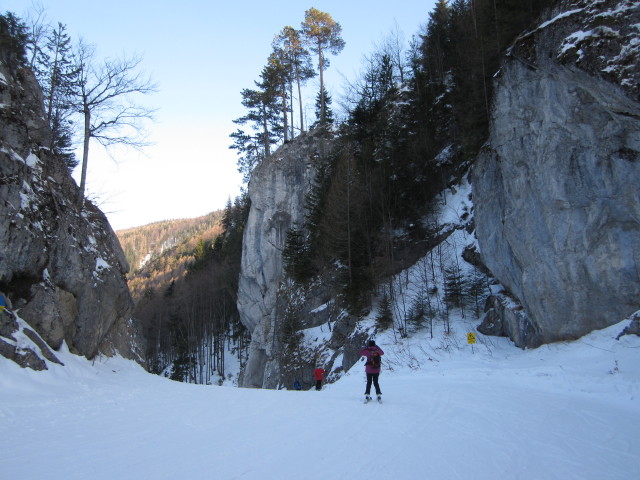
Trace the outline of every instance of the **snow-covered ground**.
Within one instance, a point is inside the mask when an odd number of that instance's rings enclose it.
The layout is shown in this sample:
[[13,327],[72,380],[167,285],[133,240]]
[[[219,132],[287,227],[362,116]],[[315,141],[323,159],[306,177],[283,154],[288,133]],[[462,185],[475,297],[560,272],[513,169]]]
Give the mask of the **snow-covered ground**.
[[[606,480],[640,478],[640,336],[616,337],[628,321],[568,343],[551,344],[534,350],[519,350],[507,339],[482,336],[474,330],[479,322],[470,311],[449,312],[443,308],[444,268],[459,270],[461,275],[473,279],[472,267],[457,261],[463,248],[476,240],[458,226],[471,209],[467,179],[449,193],[437,223],[454,233],[441,245],[439,258],[429,255],[392,280],[396,328],[420,297],[434,316],[434,337],[427,326],[404,325],[410,336],[404,339],[397,328],[375,333],[375,310],[358,324],[385,350],[381,380],[384,404],[363,404],[364,367],[361,362],[321,391],[256,390],[180,383],[147,373],[135,363],[118,358],[104,358],[91,362],[63,351],[55,353],[66,366],[48,363],[49,371],[33,372],[0,357],[0,480],[257,479],[371,479],[498,480]],[[304,332],[304,343],[310,348],[326,343],[330,330],[322,325]],[[478,344],[467,345],[468,332],[476,333]],[[31,341],[21,333],[15,345],[26,345]]]
[[0,356],[0,478],[8,480],[243,479],[465,479],[638,479],[640,463],[640,336],[627,336],[614,340],[625,324],[620,324],[570,343],[555,344],[522,352],[505,339],[480,337],[473,349],[466,342],[465,326],[456,325],[451,335],[429,339],[423,334],[393,345],[389,337],[377,337],[385,352],[385,369],[380,379],[385,404],[363,404],[364,366],[359,362],[335,384],[327,385],[323,391],[276,391],[184,384],[149,374],[133,363],[115,357],[93,362],[62,352],[57,353],[66,366],[49,364],[49,371],[35,372],[21,368]]

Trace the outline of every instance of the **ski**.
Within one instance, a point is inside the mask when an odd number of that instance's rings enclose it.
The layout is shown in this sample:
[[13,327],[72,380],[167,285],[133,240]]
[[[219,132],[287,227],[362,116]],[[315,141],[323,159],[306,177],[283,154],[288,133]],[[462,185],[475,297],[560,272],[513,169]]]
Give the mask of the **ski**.
[[[373,398],[370,396],[365,396],[365,398],[363,402],[365,404],[372,402]],[[380,404],[382,404],[382,398],[381,396],[377,396],[377,402]]]

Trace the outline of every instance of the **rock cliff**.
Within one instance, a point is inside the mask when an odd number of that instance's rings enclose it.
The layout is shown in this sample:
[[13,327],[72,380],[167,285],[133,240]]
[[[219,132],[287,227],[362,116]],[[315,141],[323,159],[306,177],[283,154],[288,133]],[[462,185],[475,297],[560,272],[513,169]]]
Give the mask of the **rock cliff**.
[[[485,267],[505,289],[490,297],[480,332],[506,336],[522,347],[535,347],[543,343],[577,338],[593,330],[619,322],[640,308],[640,198],[637,187],[640,183],[640,69],[638,63],[640,11],[636,2],[625,0],[585,1],[564,1],[539,27],[520,36],[509,51],[501,70],[496,77],[490,136],[472,169],[474,220],[480,251],[478,266]],[[356,361],[347,355],[361,340],[355,320],[331,310],[334,300],[319,284],[311,291],[287,291],[282,269],[282,251],[288,227],[303,223],[305,197],[313,180],[313,164],[320,151],[320,140],[309,133],[280,149],[254,171],[249,188],[251,208],[244,238],[238,305],[242,321],[252,332],[250,355],[241,384],[245,386],[273,388],[283,384],[286,366],[278,361],[281,333],[289,314],[304,322],[297,328],[317,331],[326,322],[330,332],[323,341],[332,347],[320,351],[319,358],[331,351],[328,371],[335,371],[338,352],[345,369]]]
[[[49,152],[50,132],[44,116],[41,92],[33,73],[22,67],[11,67],[0,51],[0,290],[10,300],[12,313],[0,315],[0,353],[10,357],[18,355],[24,347],[16,338],[23,333],[36,339],[32,345],[36,355],[45,355],[44,350],[37,345],[39,336],[53,350],[59,349],[64,341],[72,352],[91,358],[100,353],[108,355],[118,354],[141,361],[142,341],[130,316],[133,306],[125,278],[128,266],[118,241],[103,213],[88,201],[80,214],[76,207],[78,189],[63,162]],[[30,326],[22,328],[20,319]]]
[[490,137],[474,167],[473,182],[476,229],[483,261],[522,307],[514,309],[494,297],[486,321],[480,328],[482,332],[508,335],[521,347],[574,338],[621,321],[640,307],[640,103],[640,39],[637,27],[640,22],[640,9],[635,1],[565,1],[550,20],[516,40],[497,78]]
[[241,386],[273,388],[279,383],[279,365],[276,357],[278,352],[278,334],[280,327],[277,310],[278,294],[283,277],[282,252],[285,242],[287,230],[295,224],[301,225],[304,220],[305,199],[315,175],[314,163],[318,159],[324,140],[318,135],[308,133],[297,138],[295,142],[284,145],[274,154],[266,159],[253,171],[248,190],[251,207],[244,234],[238,294],[238,309],[242,323],[252,332],[249,358],[241,382]]

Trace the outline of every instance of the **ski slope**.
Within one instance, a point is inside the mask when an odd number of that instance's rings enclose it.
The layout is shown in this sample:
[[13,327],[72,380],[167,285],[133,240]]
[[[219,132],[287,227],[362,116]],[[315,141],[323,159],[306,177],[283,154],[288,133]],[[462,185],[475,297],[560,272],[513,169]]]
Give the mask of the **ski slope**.
[[65,367],[50,364],[47,372],[25,370],[0,357],[0,478],[4,480],[249,479],[442,479],[637,479],[640,471],[640,337],[630,335],[614,340],[625,324],[620,324],[570,343],[555,344],[522,352],[507,340],[482,337],[472,351],[461,331],[449,342],[416,337],[398,344],[378,338],[386,354],[380,382],[385,404],[363,404],[364,366],[359,362],[340,380],[320,391],[275,391],[183,384],[145,373],[138,365],[115,357],[94,362],[59,351]]

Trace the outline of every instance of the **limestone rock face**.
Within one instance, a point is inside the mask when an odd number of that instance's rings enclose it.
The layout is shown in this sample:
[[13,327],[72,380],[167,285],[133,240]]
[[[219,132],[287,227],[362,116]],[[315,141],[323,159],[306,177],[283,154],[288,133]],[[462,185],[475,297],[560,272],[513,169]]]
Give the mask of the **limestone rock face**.
[[248,362],[243,373],[242,386],[273,388],[278,381],[276,353],[278,324],[276,309],[280,284],[283,279],[282,250],[285,244],[287,230],[295,224],[303,225],[305,199],[316,173],[313,164],[326,144],[319,134],[308,133],[297,138],[295,142],[285,145],[264,161],[253,171],[248,190],[251,206],[244,234],[237,304],[242,323],[253,333]]
[[135,323],[130,318],[133,305],[127,285],[125,275],[129,268],[118,241],[104,214],[88,201],[79,214],[77,208],[78,188],[63,162],[49,152],[50,132],[44,118],[42,96],[32,71],[19,67],[9,68],[0,51],[0,289],[10,300],[19,317],[26,321],[52,349],[58,349],[65,340],[71,351],[91,358],[99,353],[112,354],[116,351],[125,357],[142,361],[143,344]]
[[582,336],[590,331],[619,322],[640,307],[640,111],[638,33],[633,26],[640,22],[640,10],[627,1],[584,2],[565,3],[565,11],[516,42],[496,81],[495,99],[489,140],[474,167],[473,180],[476,230],[484,263],[525,309],[526,321],[520,315],[503,329],[522,347]]

